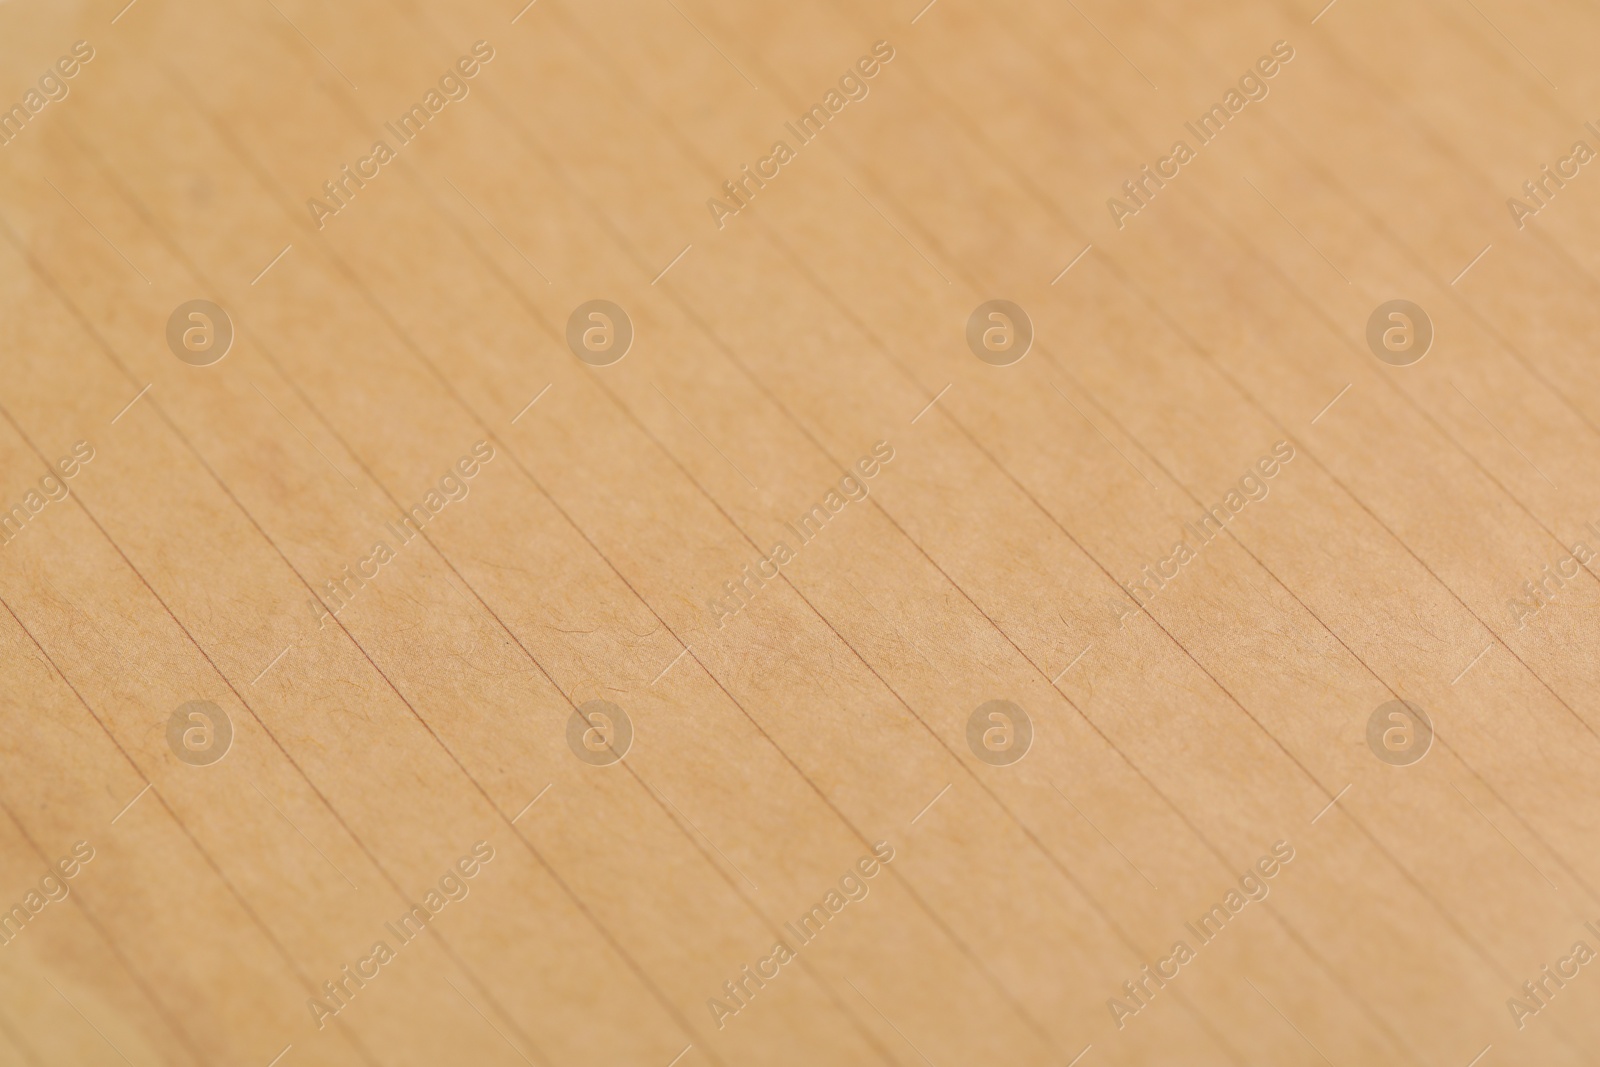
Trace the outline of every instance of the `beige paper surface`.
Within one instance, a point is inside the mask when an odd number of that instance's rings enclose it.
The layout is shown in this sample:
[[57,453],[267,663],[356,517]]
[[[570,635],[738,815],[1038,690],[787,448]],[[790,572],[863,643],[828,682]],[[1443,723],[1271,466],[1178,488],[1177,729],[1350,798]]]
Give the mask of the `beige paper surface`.
[[1579,2],[1130,3],[573,0],[147,0],[49,4],[0,6],[0,1064],[377,1065],[1581,1065],[1600,1049],[1600,487],[1600,70],[1591,57],[1600,11]]

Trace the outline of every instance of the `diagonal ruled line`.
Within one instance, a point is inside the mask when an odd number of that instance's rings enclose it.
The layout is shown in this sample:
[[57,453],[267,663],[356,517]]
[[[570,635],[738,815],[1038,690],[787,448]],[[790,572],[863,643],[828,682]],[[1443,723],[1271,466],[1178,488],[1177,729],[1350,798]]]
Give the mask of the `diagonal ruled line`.
[[[589,911],[581,896],[570,886],[559,878],[556,878],[561,890],[566,899],[583,909],[584,919],[597,935],[605,939],[606,944],[611,945],[615,954],[638,974],[644,974],[644,970],[635,960],[635,953],[624,943],[624,939],[613,934],[610,925]],[[486,798],[489,794],[489,790],[473,776],[472,772],[454,749],[436,734],[432,734],[433,738],[448,757],[455,761],[455,765],[470,785],[478,789]],[[377,660],[384,658],[380,656],[372,661],[374,669],[377,673],[402,702],[408,702],[408,696],[401,686],[391,681],[382,666],[378,665]],[[681,1017],[674,1002],[665,995],[654,989],[654,983],[650,983],[652,987],[652,996],[658,1004],[662,1005],[665,1011],[675,1017]],[[488,421],[466,401],[456,398],[456,403],[481,425],[488,425]],[[426,709],[417,709],[407,703],[408,709],[413,711],[413,717],[431,732],[433,725],[425,714]],[[371,304],[375,311],[386,312],[387,308],[372,296],[370,292],[358,286],[356,291]],[[309,584],[295,567],[289,555],[280,551],[280,557],[290,572],[301,578],[303,584],[309,589]],[[398,324],[389,319],[390,328],[400,340],[410,343],[411,339]],[[248,508],[236,498],[232,498],[240,513],[253,520],[254,516]],[[261,524],[256,524],[255,528],[269,545],[276,549],[277,545],[265,531]],[[589,545],[595,551],[597,558],[609,563],[611,562],[594,542],[590,540]],[[826,791],[817,786],[812,792],[819,798],[826,800]],[[641,605],[650,610],[654,610],[648,601],[634,593]],[[805,778],[805,772],[797,767],[798,775],[806,783],[808,788],[813,788],[812,783]],[[533,474],[523,465],[523,472],[536,487],[539,483],[533,480]],[[185,84],[179,75],[174,74],[173,81],[182,88]],[[533,855],[543,861],[538,852],[530,843],[527,847],[531,850]],[[399,883],[390,875],[389,881],[399,890]],[[580,533],[585,532],[573,521],[572,528]],[[449,382],[441,382],[447,387],[446,392],[454,392]],[[218,127],[218,131],[227,142],[228,134]],[[0,233],[6,233],[4,222],[0,219]],[[356,647],[364,653],[366,651],[357,640]],[[419,358],[426,363],[426,356],[418,352]],[[919,903],[918,907],[925,911],[932,911]],[[236,143],[228,142],[231,147],[238,151]],[[759,722],[753,715],[749,720],[753,723]],[[191,449],[196,456],[200,456],[199,450]],[[546,494],[546,498],[553,501],[557,499]],[[210,118],[201,108],[201,115]],[[625,570],[617,569],[619,577]],[[507,452],[516,455],[509,447]],[[330,432],[335,432],[329,422]],[[841,814],[839,818],[843,822],[845,817]],[[537,663],[530,654],[530,661]],[[515,462],[523,464],[519,457]],[[188,440],[184,437],[184,443],[189,444]],[[670,453],[662,452],[670,458]],[[302,772],[302,776],[312,780]],[[190,87],[190,96],[194,92]],[[0,407],[0,414],[5,410]],[[564,511],[562,517],[567,518]],[[385,869],[380,865],[379,870]],[[222,480],[218,478],[219,485]],[[539,486],[541,493],[543,487]],[[741,705],[740,710],[745,711]],[[216,125],[213,119],[214,129]],[[441,933],[440,937],[446,936]]]

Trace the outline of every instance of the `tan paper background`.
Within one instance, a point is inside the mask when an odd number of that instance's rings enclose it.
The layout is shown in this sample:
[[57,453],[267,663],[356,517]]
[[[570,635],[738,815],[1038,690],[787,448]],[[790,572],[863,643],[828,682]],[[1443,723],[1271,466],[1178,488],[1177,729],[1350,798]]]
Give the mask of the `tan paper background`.
[[[0,530],[0,909],[0,1064],[450,1064],[1581,1065],[1600,1049],[1600,733],[1600,490],[1600,174],[1573,146],[1600,151],[1600,9],[1572,0],[1122,3],[649,0],[257,0],[0,3],[0,107],[18,106],[0,158]],[[1025,357],[997,367],[967,346],[968,317],[991,299],[1018,304],[1034,332]],[[591,366],[568,347],[569,317],[596,298],[622,308],[634,335],[621,361]],[[1395,366],[1368,348],[1368,318],[1396,298],[1420,307],[1434,334],[1423,359]],[[198,298],[221,307],[235,334],[224,358],[196,367],[169,345],[169,319]],[[1426,712],[1434,733],[1420,762],[1386,762],[1368,724],[1401,699]],[[1023,709],[1032,738],[1014,763],[984,748],[985,711],[997,699]],[[585,745],[578,707],[619,707],[632,730],[624,758]],[[1267,66],[1219,134],[1203,145],[1188,126]],[[1135,203],[1124,187],[1183,140],[1193,156]],[[724,190],[780,142],[790,157],[738,206]],[[440,904],[412,941],[392,927],[432,890]],[[359,188],[341,175],[383,140],[391,154]],[[1183,942],[1190,956],[1161,987],[1143,975]],[[403,145],[388,125],[421,102],[428,123]],[[344,975],[383,942],[388,959],[360,986]],[[788,126],[817,104],[828,123],[806,144]],[[53,64],[82,40],[94,55],[67,79]],[[1229,521],[1209,540],[1188,527],[1218,503]],[[1192,925],[1221,903],[1227,924],[1208,941]],[[78,841],[94,858],[58,877]],[[395,528],[420,503],[421,534]]]

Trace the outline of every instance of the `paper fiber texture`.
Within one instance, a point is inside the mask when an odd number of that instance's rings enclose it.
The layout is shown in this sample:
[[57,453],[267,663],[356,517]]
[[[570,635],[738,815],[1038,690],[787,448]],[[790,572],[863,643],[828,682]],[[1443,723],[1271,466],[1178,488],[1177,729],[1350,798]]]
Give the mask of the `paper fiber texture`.
[[0,1064],[621,1067],[1010,1064],[1025,1067],[1285,1064],[1578,1067],[1600,1046],[1600,557],[1600,122],[1599,11],[1583,4],[1043,0],[339,0],[0,2]]

